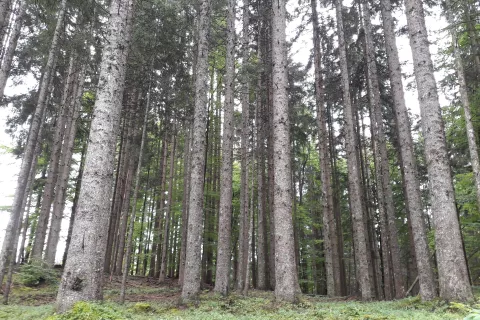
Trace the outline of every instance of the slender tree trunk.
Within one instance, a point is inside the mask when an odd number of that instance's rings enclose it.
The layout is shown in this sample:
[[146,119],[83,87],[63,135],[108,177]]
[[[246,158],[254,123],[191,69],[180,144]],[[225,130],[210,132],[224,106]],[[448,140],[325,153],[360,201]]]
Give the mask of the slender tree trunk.
[[9,222],[6,229],[6,233],[4,238],[2,250],[0,254],[0,283],[3,283],[3,276],[10,259],[14,259],[15,254],[12,250],[17,237],[15,225],[18,225],[18,221],[21,217],[22,206],[26,192],[28,178],[35,154],[35,147],[38,141],[40,128],[42,127],[51,77],[55,66],[60,34],[62,31],[64,18],[65,14],[66,0],[62,0],[58,15],[57,22],[49,52],[49,54],[39,91],[38,100],[32,120],[30,128],[29,135],[25,149],[24,154],[17,181],[17,185],[13,201]]
[[[130,222],[128,230],[128,235],[126,243],[126,247],[125,262],[123,266],[122,273],[122,279],[120,297],[120,303],[124,304],[125,298],[126,282],[128,274],[128,270],[130,265],[131,256],[133,243],[132,242],[136,212],[136,205],[140,182],[141,171],[142,167],[143,155],[146,142],[146,135],[149,111],[150,107],[150,102],[151,84],[149,84],[149,88],[147,94],[146,106],[145,106],[143,123],[141,139],[138,159],[135,177],[133,196],[131,209],[130,216]],[[143,221],[143,215],[142,217],[142,223]]]
[[[4,92],[11,68],[11,66],[17,45],[18,39],[19,38],[27,6],[27,0],[19,0],[16,11],[16,16],[14,24],[11,32],[9,38],[8,42],[3,58],[0,69],[0,102],[3,98]],[[0,12],[2,6],[4,1],[0,2]],[[0,25],[1,27],[1,20]]]
[[106,28],[106,40],[100,70],[99,82],[85,163],[85,167],[76,216],[74,223],[71,242],[68,255],[57,298],[57,312],[64,312],[79,300],[101,300],[103,296],[103,271],[107,239],[104,232],[108,227],[108,219],[110,211],[110,199],[112,195],[113,177],[112,172],[114,167],[116,138],[120,120],[120,111],[125,79],[126,62],[130,39],[134,5],[134,0],[114,0],[110,6],[110,18]]
[[480,163],[478,153],[478,149],[475,134],[472,118],[471,106],[468,95],[468,89],[460,50],[459,49],[455,21],[451,1],[447,1],[448,8],[445,10],[450,27],[450,31],[452,38],[452,44],[454,52],[455,63],[460,95],[460,97],[463,107],[466,126],[468,144],[473,173],[476,187],[477,202],[480,206]]
[[[425,224],[423,214],[423,208],[415,158],[413,151],[413,143],[409,115],[406,107],[403,89],[401,70],[395,36],[394,21],[392,15],[392,7],[389,0],[381,0],[382,19],[385,36],[387,57],[394,104],[394,110],[397,132],[399,138],[400,152],[407,205],[413,232],[414,245],[420,284],[420,294],[423,300],[431,300],[436,296],[436,292],[432,266],[427,242]],[[396,298],[401,298],[400,292],[396,292]],[[388,222],[390,226],[393,222],[390,218]]]
[[322,194],[323,228],[323,236],[324,242],[326,275],[327,285],[327,294],[330,296],[337,296],[341,294],[340,287],[340,278],[341,280],[340,270],[338,240],[336,221],[334,214],[331,173],[329,141],[326,123],[327,111],[325,107],[323,81],[321,66],[321,51],[320,34],[318,21],[317,4],[316,0],[311,0],[312,12],[312,20],[314,36],[314,43],[315,89],[317,109],[317,121],[319,136],[319,155],[321,170]]
[[445,139],[444,127],[434,74],[433,64],[431,58],[422,2],[418,0],[406,0],[405,4],[410,42],[414,64],[414,72],[417,86],[422,122],[422,127],[425,140],[425,151],[432,204],[432,209],[435,227],[435,233],[436,253],[438,266],[440,297],[447,300],[470,301],[474,298],[470,284],[466,260],[464,254],[460,227],[455,204],[455,198]]
[[77,120],[79,116],[83,91],[83,87],[85,75],[85,66],[81,66],[81,71],[77,74],[76,87],[73,91],[75,93],[71,108],[71,113],[67,122],[67,129],[62,151],[62,156],[59,173],[60,175],[57,184],[52,214],[52,219],[45,254],[45,261],[50,266],[54,265],[60,233],[61,224],[64,212],[70,168],[77,126]]
[[275,171],[274,191],[275,193],[273,211],[275,230],[275,295],[277,300],[283,300],[293,302],[298,300],[298,278],[295,260],[292,216],[291,169],[290,146],[290,129],[288,115],[287,76],[287,53],[285,29],[286,23],[286,9],[284,0],[277,0],[272,2],[272,52],[273,68],[272,72],[273,78],[273,121],[271,129],[274,133],[273,148]]
[[222,154],[221,172],[220,174],[221,184],[219,214],[217,258],[215,286],[214,290],[224,296],[228,294],[231,256],[231,231],[232,209],[232,192],[233,158],[233,142],[234,126],[233,122],[234,110],[234,61],[235,47],[234,43],[235,37],[235,0],[229,0],[228,5],[227,28],[226,58],[225,93],[223,131]]
[[206,136],[207,113],[208,71],[208,37],[210,26],[210,0],[200,0],[200,11],[198,27],[198,48],[196,64],[195,95],[195,102],[193,134],[191,157],[192,161],[191,170],[188,225],[187,242],[185,261],[185,271],[181,297],[183,302],[196,299],[200,289],[201,279],[201,262],[202,228],[204,193],[204,187]]
[[[0,44],[3,44],[5,36],[6,37],[9,20],[12,3],[12,0],[0,0]],[[2,46],[2,52],[4,51]]]
[[[188,214],[189,196],[190,190],[191,156],[191,145],[193,138],[193,131],[191,127],[190,130],[186,133],[187,137],[185,144],[185,151],[184,166],[185,170],[183,180],[184,178],[184,186],[182,210],[182,228],[180,256],[179,275],[179,285],[183,286],[184,275],[185,269],[185,259],[187,239],[188,223]],[[190,127],[190,126],[188,121],[186,127]]]
[[[394,297],[398,298],[403,298],[405,291],[405,279],[402,264],[400,258],[400,251],[398,239],[395,214],[393,202],[393,195],[390,180],[390,175],[385,133],[384,132],[377,71],[369,9],[368,2],[365,2],[364,7],[366,50],[369,93],[370,103],[372,107],[373,114],[372,121],[373,136],[375,143],[375,163],[376,173],[380,223],[382,230],[382,247],[384,271],[384,285],[385,297],[388,301]],[[390,271],[393,271],[392,278],[390,276]]]
[[174,125],[173,134],[173,140],[171,144],[170,163],[169,173],[170,177],[169,176],[168,198],[165,216],[165,221],[163,235],[162,253],[161,260],[160,272],[159,281],[161,282],[165,281],[166,274],[167,270],[167,253],[170,249],[171,243],[168,242],[170,229],[170,222],[172,219],[171,215],[172,209],[172,204],[173,196],[172,198],[174,178],[175,163],[176,141],[175,137],[176,129],[176,125]]
[[367,239],[367,230],[364,224],[365,214],[362,205],[362,191],[360,175],[360,165],[357,156],[358,142],[355,136],[354,122],[355,123],[352,105],[350,95],[349,79],[343,21],[342,4],[341,0],[335,2],[336,9],[337,25],[339,45],[340,63],[342,81],[343,95],[344,113],[346,125],[346,146],[348,173],[349,188],[350,208],[352,217],[353,231],[353,239],[355,250],[356,274],[357,280],[360,286],[362,300],[368,300],[373,299],[375,294],[373,284],[373,280],[369,271],[370,265],[367,256],[369,253]]

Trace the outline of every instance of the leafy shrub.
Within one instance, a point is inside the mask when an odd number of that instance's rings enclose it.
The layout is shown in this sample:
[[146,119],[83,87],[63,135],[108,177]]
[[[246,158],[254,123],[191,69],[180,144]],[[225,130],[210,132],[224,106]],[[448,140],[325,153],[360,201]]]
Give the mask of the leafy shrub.
[[480,310],[474,309],[473,309],[471,314],[467,315],[464,319],[465,320],[480,320]]
[[58,275],[56,271],[51,268],[41,261],[32,261],[32,263],[21,266],[19,274],[19,280],[23,285],[33,287],[43,284],[56,284],[58,281]]

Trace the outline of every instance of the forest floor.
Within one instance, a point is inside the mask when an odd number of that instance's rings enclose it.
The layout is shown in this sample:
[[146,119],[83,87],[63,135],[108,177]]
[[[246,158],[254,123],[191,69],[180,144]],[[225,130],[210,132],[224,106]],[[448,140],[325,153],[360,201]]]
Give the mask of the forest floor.
[[248,297],[233,293],[227,298],[220,297],[209,290],[204,290],[200,296],[198,303],[187,306],[178,305],[180,290],[175,281],[170,280],[163,283],[141,277],[131,277],[128,281],[126,301],[124,305],[119,304],[120,278],[106,279],[104,294],[105,301],[101,304],[93,303],[79,303],[70,311],[63,315],[55,315],[54,307],[57,285],[41,285],[37,287],[27,287],[15,282],[10,297],[10,305],[0,305],[0,319],[51,319],[79,320],[142,319],[280,319],[445,319],[480,319],[480,307],[478,303],[480,296],[480,288],[476,288],[477,304],[469,305],[441,301],[421,302],[418,296],[395,301],[362,302],[352,298],[340,298],[334,299],[318,296],[304,295],[299,304],[276,303],[272,292],[250,290]]

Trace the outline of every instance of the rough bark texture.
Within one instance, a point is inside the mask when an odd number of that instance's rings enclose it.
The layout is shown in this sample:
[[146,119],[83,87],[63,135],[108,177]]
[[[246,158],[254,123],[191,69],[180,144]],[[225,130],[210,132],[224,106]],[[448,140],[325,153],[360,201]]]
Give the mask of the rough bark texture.
[[355,252],[356,276],[361,294],[362,300],[369,300],[374,298],[375,294],[373,284],[373,280],[369,271],[370,264],[367,258],[369,254],[367,239],[367,235],[368,231],[364,223],[365,215],[362,204],[362,192],[360,174],[361,169],[357,155],[358,143],[356,138],[354,125],[355,121],[353,111],[350,95],[349,78],[346,51],[346,47],[343,28],[342,5],[341,0],[335,0],[336,8],[337,28],[339,44],[340,66],[341,70],[343,94],[344,114],[346,126],[346,146],[348,173],[350,209],[352,217],[354,246]]
[[374,45],[372,37],[372,29],[370,19],[370,15],[368,2],[366,1],[363,6],[365,25],[366,53],[369,93],[369,97],[373,115],[371,124],[375,146],[374,150],[375,156],[375,165],[377,186],[380,224],[382,229],[382,253],[384,276],[384,291],[385,297],[388,301],[394,297],[399,298],[403,298],[405,291],[405,278],[402,264],[400,258],[400,250],[397,231],[392,189],[390,182],[390,174],[386,141],[383,125],[382,109],[380,98],[380,92],[378,80]]
[[244,288],[246,275],[248,254],[248,230],[249,226],[248,221],[249,204],[248,179],[248,144],[250,128],[249,125],[249,77],[248,72],[249,46],[249,36],[248,32],[249,18],[249,0],[243,1],[243,19],[242,52],[242,65],[241,80],[242,84],[241,93],[242,117],[241,152],[241,170],[240,193],[240,209],[239,238],[238,255],[237,278],[236,289],[241,292]]
[[201,281],[201,254],[203,217],[205,156],[206,140],[208,75],[208,37],[210,26],[210,0],[202,0],[200,3],[200,13],[198,25],[198,46],[196,66],[195,93],[195,103],[192,146],[191,155],[192,164],[191,169],[189,204],[188,228],[185,264],[185,271],[181,297],[184,302],[195,299],[199,293]]
[[[423,300],[431,300],[436,296],[433,272],[427,241],[422,202],[413,147],[410,122],[408,111],[406,107],[403,89],[401,70],[395,36],[394,21],[392,15],[392,8],[390,0],[381,0],[382,19],[385,38],[388,66],[394,104],[394,111],[398,138],[399,138],[401,160],[406,200],[412,228],[417,265],[419,276],[420,290],[420,294]],[[389,224],[393,223],[389,218]],[[399,298],[397,291],[396,298]]]
[[59,176],[57,182],[56,190],[52,213],[52,219],[45,252],[45,262],[50,266],[54,266],[58,242],[59,240],[61,224],[63,217],[67,192],[68,180],[70,172],[70,168],[77,126],[76,124],[81,108],[81,100],[83,92],[83,87],[85,75],[85,66],[82,66],[80,72],[76,76],[76,87],[73,91],[75,92],[71,108],[66,127],[67,129],[62,150],[62,158],[60,163]]
[[233,144],[234,126],[233,122],[234,110],[234,61],[235,47],[234,43],[235,37],[235,0],[229,0],[228,5],[227,28],[226,56],[225,93],[222,151],[222,159],[220,175],[221,186],[220,191],[219,221],[218,232],[217,263],[216,268],[215,291],[223,295],[228,295],[229,283],[231,252],[231,231],[232,209],[232,185],[233,163]]
[[315,91],[317,110],[317,121],[319,136],[319,155],[321,172],[322,194],[323,232],[324,245],[327,292],[328,296],[337,296],[341,294],[339,253],[337,227],[334,212],[331,176],[331,167],[329,141],[328,133],[326,123],[327,112],[324,101],[324,96],[323,79],[321,65],[321,50],[320,35],[316,0],[311,0],[314,47]]
[[27,183],[30,171],[34,158],[37,141],[39,136],[39,132],[42,126],[46,107],[47,97],[51,81],[51,76],[55,67],[59,38],[63,25],[63,21],[65,13],[66,0],[63,0],[60,6],[57,22],[49,52],[49,54],[39,91],[38,100],[32,120],[28,139],[19,173],[9,221],[7,226],[0,257],[0,283],[2,283],[5,270],[9,260],[14,258],[13,247],[14,243],[17,239],[16,230],[14,227],[18,224],[18,220],[21,219],[21,213],[23,201],[26,194]]
[[286,15],[285,0],[273,0],[272,5],[272,55],[273,67],[272,71],[273,83],[273,121],[271,129],[274,135],[273,144],[274,170],[274,188],[273,215],[275,227],[274,237],[275,241],[275,296],[277,300],[282,300],[293,302],[298,300],[298,278],[295,259],[292,211],[292,194],[290,146],[287,86],[287,50],[285,37]]
[[[17,6],[16,11],[16,16],[14,24],[10,34],[7,46],[3,54],[3,61],[1,62],[0,75],[0,101],[3,99],[5,87],[7,82],[11,67],[18,40],[23,23],[23,19],[26,11],[27,4],[27,0],[20,0]],[[3,1],[0,5],[0,11],[3,4]],[[1,27],[1,21],[0,24]]]
[[43,191],[42,204],[38,219],[32,251],[32,259],[40,260],[42,257],[50,214],[50,210],[55,196],[55,189],[60,171],[59,169],[63,143],[63,140],[66,130],[67,117],[69,110],[72,106],[69,105],[70,97],[74,95],[73,90],[75,59],[76,58],[74,54],[70,59],[67,75],[64,85],[64,89],[63,93],[62,102],[58,110],[49,163],[48,167],[47,178]]
[[[143,154],[146,141],[146,135],[149,111],[150,107],[150,86],[147,93],[147,97],[146,106],[144,112],[144,116],[142,128],[141,143],[140,142],[139,156],[136,169],[134,187],[132,203],[130,215],[130,221],[126,246],[125,262],[123,266],[122,273],[122,280],[120,296],[120,302],[124,303],[125,299],[126,281],[127,281],[128,271],[130,264],[132,249],[132,241],[134,229],[134,225],[136,214],[136,205],[140,182],[141,171],[142,167]],[[143,216],[142,221],[143,223]]]
[[406,0],[405,3],[410,42],[414,65],[414,72],[417,86],[422,122],[422,130],[425,140],[425,153],[426,157],[435,232],[436,253],[438,269],[440,295],[442,299],[450,300],[469,301],[473,300],[473,295],[469,280],[469,276],[463,249],[462,238],[455,203],[455,197],[449,163],[445,138],[444,127],[434,74],[433,64],[431,58],[422,2],[418,0]]
[[120,111],[124,85],[127,53],[129,48],[134,0],[114,0],[110,6],[110,18],[106,27],[106,40],[101,64],[98,88],[85,163],[85,169],[73,229],[69,252],[58,293],[57,300],[57,312],[64,312],[79,300],[101,300],[103,296],[103,271],[107,239],[104,231],[108,228],[108,221],[110,210],[110,201],[112,194],[114,159],[115,161],[115,145],[120,119]]

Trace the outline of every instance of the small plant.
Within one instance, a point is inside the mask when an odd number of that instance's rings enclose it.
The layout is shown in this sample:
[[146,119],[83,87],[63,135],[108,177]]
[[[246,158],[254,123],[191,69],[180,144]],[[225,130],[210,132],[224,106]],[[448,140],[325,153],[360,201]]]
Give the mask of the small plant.
[[480,310],[476,309],[471,309],[472,313],[471,313],[464,318],[464,320],[480,320]]
[[131,319],[131,317],[120,312],[116,310],[114,306],[111,306],[107,304],[101,304],[86,302],[79,302],[74,305],[72,309],[63,314],[51,316],[46,320],[110,320]]
[[33,261],[29,264],[21,266],[19,274],[19,280],[22,284],[26,286],[33,287],[38,286],[44,284],[56,284],[58,281],[58,275],[56,271],[51,268],[41,261]]

